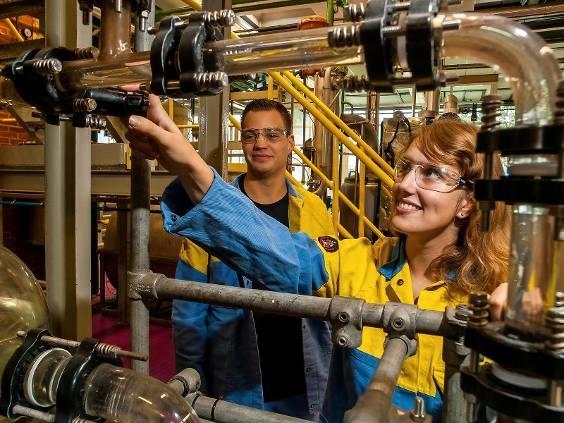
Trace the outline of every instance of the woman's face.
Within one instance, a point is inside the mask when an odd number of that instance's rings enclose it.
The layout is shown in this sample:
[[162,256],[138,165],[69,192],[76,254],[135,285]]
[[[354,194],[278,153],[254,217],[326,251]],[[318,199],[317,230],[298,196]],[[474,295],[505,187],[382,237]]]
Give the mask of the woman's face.
[[[394,201],[394,207],[391,223],[395,230],[408,236],[416,236],[428,240],[433,238],[446,236],[449,242],[455,242],[459,230],[455,225],[456,219],[466,218],[472,212],[474,205],[471,192],[465,189],[457,188],[450,192],[438,192],[417,186],[415,178],[415,169],[411,169],[400,181],[396,181],[392,189]],[[459,176],[461,172],[456,168],[445,164],[432,162],[412,143],[405,152],[401,159],[414,165],[437,165]]]

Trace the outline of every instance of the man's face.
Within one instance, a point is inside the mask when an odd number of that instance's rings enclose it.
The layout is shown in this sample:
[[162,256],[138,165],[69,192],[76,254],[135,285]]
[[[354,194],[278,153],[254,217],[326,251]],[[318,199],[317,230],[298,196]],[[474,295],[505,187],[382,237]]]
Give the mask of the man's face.
[[291,152],[294,145],[294,140],[293,135],[286,135],[284,131],[285,127],[283,117],[275,110],[267,111],[252,111],[247,113],[242,124],[242,131],[248,130],[263,130],[266,128],[279,129],[282,135],[274,141],[268,138],[263,131],[260,136],[257,136],[255,141],[247,143],[243,142],[242,147],[247,164],[249,173],[260,175],[283,173],[286,168],[288,154]]

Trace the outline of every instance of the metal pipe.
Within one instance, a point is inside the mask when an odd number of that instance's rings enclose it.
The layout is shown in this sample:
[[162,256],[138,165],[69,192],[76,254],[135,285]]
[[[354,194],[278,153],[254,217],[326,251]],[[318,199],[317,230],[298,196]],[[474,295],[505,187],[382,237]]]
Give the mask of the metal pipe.
[[[143,295],[158,299],[179,299],[232,307],[236,307],[274,314],[323,320],[329,320],[329,310],[332,299],[307,295],[302,295],[254,289],[233,287],[215,284],[204,284],[197,282],[167,278],[163,275],[151,273],[133,275],[134,289]],[[456,327],[450,325],[442,312],[427,310],[418,310],[416,317],[416,333],[435,335],[456,339],[460,335]],[[364,326],[382,328],[384,305],[378,304],[364,303],[362,310],[362,322]]]
[[305,423],[308,421],[300,419],[258,409],[244,406],[200,395],[195,396],[191,404],[199,417],[210,420],[217,423]]
[[[130,37],[131,8],[130,1],[121,2],[121,10],[114,6],[114,0],[104,0],[101,9],[101,21],[100,46],[99,61],[109,60],[118,55],[131,52]],[[150,46],[143,46],[142,51],[151,47]]]
[[[149,161],[141,157],[133,150],[131,158],[131,247],[129,268],[131,272],[148,272],[150,268],[149,241],[150,221],[150,187],[151,171]],[[131,345],[133,350],[148,356],[149,352],[149,312],[139,295],[131,295],[130,317],[131,333]],[[149,48],[153,37],[145,31],[140,31],[138,27],[135,34],[135,50],[143,50]],[[146,362],[133,360],[132,365],[133,369],[148,374],[149,364],[148,359]],[[152,2],[152,9],[149,14],[147,24],[152,27],[154,20],[154,2]],[[130,295],[133,290],[129,289]]]
[[390,338],[386,343],[383,354],[376,371],[371,381],[366,390],[360,397],[353,408],[349,411],[345,417],[344,423],[386,423],[390,421],[390,412],[393,411],[391,404],[391,400],[392,394],[396,386],[402,364],[408,353],[408,347],[404,340],[400,338]]

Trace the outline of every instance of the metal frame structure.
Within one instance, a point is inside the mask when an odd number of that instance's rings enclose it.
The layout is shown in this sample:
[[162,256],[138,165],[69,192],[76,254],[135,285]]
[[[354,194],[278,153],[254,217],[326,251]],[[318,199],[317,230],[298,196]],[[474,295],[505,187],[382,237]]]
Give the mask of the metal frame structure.
[[[132,210],[131,258],[128,276],[128,295],[131,300],[132,348],[144,356],[148,351],[148,312],[143,303],[144,298],[175,298],[250,309],[264,312],[326,320],[332,322],[334,343],[339,347],[354,348],[361,344],[363,326],[382,328],[389,335],[381,362],[368,388],[344,420],[353,422],[425,421],[421,402],[417,401],[410,416],[400,416],[389,403],[403,360],[416,351],[416,333],[439,335],[453,342],[454,352],[448,360],[447,391],[458,399],[445,407],[446,422],[460,421],[464,413],[457,386],[459,364],[467,354],[470,365],[462,374],[468,390],[472,380],[482,383],[477,365],[482,349],[501,361],[491,350],[497,345],[520,351],[516,359],[521,361],[537,353],[522,349],[498,333],[488,335],[487,314],[487,300],[484,294],[472,295],[470,310],[462,308],[440,312],[421,310],[415,305],[397,303],[367,304],[362,299],[338,297],[324,298],[203,284],[172,279],[150,272],[148,248],[150,170],[146,161],[134,156],[131,183]],[[364,20],[362,24],[334,28],[325,33],[311,32],[313,38],[326,40],[331,49],[343,48],[345,53],[351,55],[361,43],[362,37],[375,36],[378,42],[363,45],[369,52],[366,58],[370,80],[346,81],[350,87],[389,89],[397,82],[414,82],[418,88],[429,89],[445,81],[437,65],[442,30],[457,28],[463,22],[472,29],[472,19],[466,16],[436,23],[433,19],[438,11],[438,3],[424,0],[397,3],[373,2],[364,10],[361,6],[355,12],[356,20]],[[562,136],[561,120],[551,104],[549,111],[536,110],[540,114],[522,122],[540,125],[541,131],[529,126],[518,133],[492,131],[493,126],[489,124],[487,137],[483,133],[482,142],[493,132],[497,147],[484,142],[478,146],[490,156],[495,149],[523,153],[514,143],[513,137],[535,132],[528,148],[536,152],[558,152],[560,160],[557,164],[558,175],[545,186],[546,191],[535,191],[534,203],[548,202],[556,206],[561,199],[554,195],[562,189],[562,147],[549,144],[550,135]],[[178,93],[179,87],[195,84],[198,93],[218,87],[225,75],[199,71],[195,75],[182,71],[178,82],[169,77],[174,73],[169,66],[162,87],[165,93]],[[549,390],[552,395],[561,388],[560,374],[564,372],[561,368],[559,337],[561,302],[547,316],[550,329],[555,331],[549,339],[553,344],[539,347],[539,355],[558,365],[558,376]],[[87,62],[97,70],[119,67],[135,58],[142,60],[143,53],[111,54],[111,47],[104,40],[100,62]],[[391,40],[398,36],[405,36],[409,75],[396,75],[392,59],[385,50],[392,49]],[[57,59],[42,57],[26,62],[15,63],[12,69],[14,73],[47,69],[51,73],[57,72]],[[114,19],[129,27],[129,20],[117,14],[129,15],[129,4],[106,1],[105,5],[106,19]],[[203,416],[215,419],[214,408],[223,406],[220,401],[191,395],[189,388],[181,392],[195,404],[201,403]],[[57,140],[46,162],[58,163],[66,150],[62,148],[59,134],[64,130],[47,127],[47,138]],[[515,184],[516,180],[501,181],[481,180],[477,193],[484,202],[493,200],[484,187],[502,188],[506,185]],[[195,22],[176,20],[167,22],[168,29],[209,22],[215,19],[211,14],[198,14]],[[564,415],[561,398],[551,395],[549,408],[541,404],[542,412]],[[71,62],[66,75],[71,87],[79,86],[84,75],[74,78],[80,66]],[[556,79],[551,69],[545,69],[549,100],[554,99]],[[396,25],[389,14],[407,10],[411,13],[406,18],[406,28]],[[54,212],[69,212],[66,201],[56,202],[58,192],[47,206]],[[348,134],[359,146],[344,137],[341,141],[361,156],[371,154],[361,152],[362,142]],[[52,172],[53,187],[66,192],[60,173]],[[450,37],[450,48],[455,49],[467,41],[460,35]],[[273,72],[273,77],[286,91],[293,92],[295,88]],[[146,34],[137,34],[136,47],[141,50],[147,46]],[[529,201],[523,193],[513,190],[511,200],[523,202]],[[461,337],[469,333],[471,351],[462,346]],[[136,370],[147,373],[148,365],[144,363],[135,365]],[[523,58],[509,52],[507,58],[522,62]],[[60,214],[53,214],[52,223],[61,225]],[[541,183],[532,177],[527,183],[535,188]],[[230,44],[218,42],[214,46],[220,50]],[[71,158],[75,157],[78,142],[72,146]],[[479,346],[480,340],[489,341],[486,347]],[[106,56],[112,56],[113,65],[105,61]],[[78,185],[73,185],[72,193],[77,196]],[[385,171],[379,170],[384,181],[388,177]],[[288,77],[293,85],[299,86],[300,82]],[[495,121],[494,110],[486,117]],[[427,41],[431,47],[428,51],[422,48]],[[62,276],[66,286],[75,286]],[[95,351],[97,345],[90,343],[90,350]],[[248,412],[260,419],[257,411]],[[554,117],[554,126],[546,125]],[[74,206],[71,214],[81,210]],[[80,176],[73,173],[71,178],[75,180]],[[544,375],[551,369],[541,368]],[[487,57],[494,62],[498,57]],[[51,138],[50,131],[58,137]],[[223,411],[228,414],[229,405]],[[465,331],[467,321],[470,329]]]

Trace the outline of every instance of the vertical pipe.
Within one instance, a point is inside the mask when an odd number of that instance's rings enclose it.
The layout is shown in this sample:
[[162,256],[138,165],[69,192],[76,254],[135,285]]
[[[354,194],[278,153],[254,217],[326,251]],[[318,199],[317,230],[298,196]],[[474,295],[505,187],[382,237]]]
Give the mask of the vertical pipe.
[[[150,270],[149,242],[150,218],[150,185],[151,173],[149,161],[139,157],[133,152],[131,160],[131,249],[129,266],[130,272],[146,272]],[[139,352],[148,356],[149,350],[149,312],[142,301],[139,295],[134,295],[130,292],[131,297],[130,312],[131,338],[131,346],[133,351]],[[146,31],[142,32],[136,27],[135,38],[135,51],[149,50],[152,38]],[[132,369],[145,373],[149,372],[149,361],[132,360]],[[154,27],[155,6],[152,1],[152,7],[147,22],[147,27]]]
[[415,85],[412,88],[412,118],[415,118],[416,109],[417,99],[417,91]]
[[[117,12],[114,7],[114,0],[103,0],[101,7],[101,17],[100,52],[98,57],[100,61],[104,61],[123,53],[127,53],[131,51],[130,39],[131,11],[131,4],[130,0],[123,1],[121,11]],[[149,46],[143,50],[149,49]]]
[[336,137],[332,137],[332,163],[331,167],[332,173],[333,188],[332,211],[333,223],[336,230],[339,226],[339,201],[340,179],[339,156],[339,141]]
[[[60,125],[45,124],[45,185],[46,205],[45,216],[46,246],[45,256],[48,304],[52,329],[55,335],[72,339],[81,339],[91,335],[90,245],[91,167],[90,128],[75,129],[64,121]],[[77,48],[91,45],[91,27],[82,24],[82,15],[75,0],[48,0],[45,7],[46,19],[46,38],[48,47],[60,47]]]
[[[200,107],[199,130],[198,147],[199,153],[206,162],[217,170],[223,178],[227,178],[227,149],[229,102],[229,88],[227,87],[218,95],[200,98]],[[218,10],[231,8],[231,0],[204,0],[202,3],[202,10]],[[224,28],[224,33],[228,38],[229,30]]]
[[274,95],[274,86],[273,79],[271,75],[268,75],[267,80],[268,83],[267,88],[267,98],[271,100],[273,99]]
[[[359,206],[358,227],[358,237],[365,237],[365,223],[364,219],[366,212],[366,168],[363,162],[359,161],[359,201],[358,208]],[[360,149],[364,151],[363,147]]]

